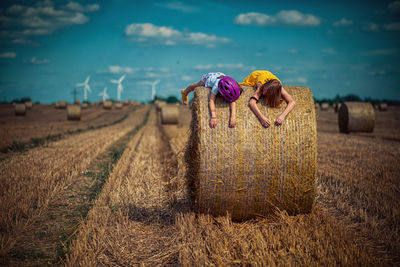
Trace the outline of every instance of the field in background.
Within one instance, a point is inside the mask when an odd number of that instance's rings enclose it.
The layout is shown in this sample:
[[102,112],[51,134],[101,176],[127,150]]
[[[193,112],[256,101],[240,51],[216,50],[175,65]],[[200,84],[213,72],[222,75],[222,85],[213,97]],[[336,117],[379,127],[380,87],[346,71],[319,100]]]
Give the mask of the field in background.
[[10,104],[2,104],[0,107],[0,151],[19,143],[42,142],[57,136],[83,130],[104,126],[120,120],[126,117],[128,113],[132,111],[135,107],[131,105],[125,106],[121,109],[104,110],[100,105],[89,106],[87,109],[82,109],[81,121],[67,121],[67,109],[56,109],[54,105],[33,105],[33,109],[27,110],[26,116],[15,116],[14,107]]
[[[77,228],[66,261],[67,265],[116,265],[123,266],[143,264],[148,265],[246,265],[264,262],[270,265],[400,265],[400,165],[400,108],[392,107],[386,112],[376,111],[376,126],[374,132],[369,134],[339,134],[337,123],[337,114],[332,110],[317,112],[318,132],[318,154],[317,195],[313,213],[289,217],[285,212],[277,212],[274,216],[241,223],[231,221],[229,216],[216,218],[191,211],[189,194],[186,189],[184,154],[187,139],[189,135],[190,109],[181,105],[179,125],[160,125],[159,113],[153,109],[145,126],[132,137],[88,215]],[[51,192],[56,189],[60,196],[72,184],[82,170],[100,154],[96,139],[92,145],[85,146],[85,162],[69,164],[51,160],[45,155],[51,151],[42,150],[42,177],[54,178],[53,162],[59,162],[60,170],[55,175],[60,178],[71,166],[75,171],[68,174],[68,178],[58,179],[64,184],[46,183],[45,193],[32,196],[42,202],[40,211],[36,205],[20,205],[22,212],[25,206],[35,220],[46,218],[47,207],[52,205],[56,198]],[[28,167],[32,159],[28,155],[41,147],[28,152],[23,161],[18,161],[18,155],[14,155],[3,164],[0,181],[3,186],[8,176],[20,176],[21,182],[28,178],[30,174],[18,175],[17,169]],[[75,151],[72,145],[74,140],[88,138],[89,132],[72,136],[52,144],[57,147],[70,146],[71,151]],[[11,264],[22,263],[17,259],[18,254],[7,253],[3,252],[4,262]],[[17,190],[27,191],[36,186],[32,182],[20,183]],[[9,226],[12,233],[17,233],[24,221],[24,212],[17,227]],[[96,130],[95,136],[111,133],[110,127]],[[46,260],[27,258],[23,264],[46,262]],[[73,158],[83,158],[83,150],[76,150]],[[14,189],[10,181],[6,192],[12,196]],[[4,239],[4,227],[2,221],[2,245],[11,239]],[[52,259],[53,263],[61,263],[64,259]],[[29,203],[29,196],[25,196],[23,203]],[[25,228],[27,232],[35,233],[35,229]],[[7,217],[4,208],[1,215]],[[38,176],[38,184],[42,178]]]

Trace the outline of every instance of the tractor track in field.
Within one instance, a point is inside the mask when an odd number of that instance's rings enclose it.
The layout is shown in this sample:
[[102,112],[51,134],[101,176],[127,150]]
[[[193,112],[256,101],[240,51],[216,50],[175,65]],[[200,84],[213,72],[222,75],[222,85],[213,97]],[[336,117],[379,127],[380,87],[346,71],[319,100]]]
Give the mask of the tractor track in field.
[[[0,163],[0,184],[2,185],[0,201],[0,245],[0,263],[8,265],[21,265],[55,264],[61,260],[67,251],[72,234],[77,227],[80,219],[86,216],[87,211],[90,207],[90,203],[100,191],[104,181],[92,181],[90,174],[96,173],[106,180],[108,175],[104,176],[104,172],[112,172],[112,161],[117,161],[130,137],[138,131],[145,121],[147,108],[143,107],[132,113],[121,123],[100,129],[91,131],[77,135],[52,143],[47,146],[37,148],[21,154],[16,154]],[[92,172],[88,172],[93,168]]]
[[181,183],[184,180],[179,170],[177,156],[172,148],[168,137],[158,119],[159,115],[154,109],[150,114],[149,122],[130,143],[124,153],[86,220],[80,229],[76,240],[71,247],[71,253],[67,258],[67,265],[71,266],[80,265],[117,265],[121,266],[144,265],[178,265],[177,230],[174,224],[175,213],[188,207],[185,196],[179,191],[183,190]]

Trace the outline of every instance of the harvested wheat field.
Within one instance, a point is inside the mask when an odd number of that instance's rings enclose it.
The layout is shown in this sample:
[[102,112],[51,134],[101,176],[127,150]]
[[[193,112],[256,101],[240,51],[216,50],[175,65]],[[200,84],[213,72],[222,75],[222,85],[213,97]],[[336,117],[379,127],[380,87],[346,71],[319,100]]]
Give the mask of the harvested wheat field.
[[[185,152],[190,133],[191,110],[186,106],[179,106],[179,119],[177,125],[165,125],[161,123],[160,112],[153,106],[147,120],[143,120],[147,110],[144,106],[132,112],[127,119],[115,125],[74,135],[59,141],[15,155],[1,162],[1,256],[3,265],[28,265],[46,264],[74,266],[152,266],[156,265],[191,266],[207,265],[230,266],[256,265],[323,266],[341,265],[345,266],[374,265],[394,266],[400,264],[400,167],[398,163],[400,158],[400,108],[390,107],[387,112],[376,113],[375,126],[373,133],[339,134],[337,115],[333,110],[317,112],[317,166],[316,197],[311,213],[290,216],[284,211],[276,210],[273,214],[245,221],[233,221],[229,214],[217,217],[194,212],[188,185]],[[87,170],[102,157],[104,151],[134,128],[138,130],[128,137],[126,147],[110,173],[104,178],[105,185],[92,202],[90,209],[67,234],[64,257],[50,252],[52,236],[41,228],[46,220],[48,225],[56,217],[68,216],[67,208],[74,206],[74,201],[65,201],[72,194],[71,185],[80,183],[83,171]],[[43,251],[24,258],[21,254],[32,246],[43,247]],[[65,200],[63,213],[53,211],[53,206]],[[147,121],[143,127],[135,127]],[[220,121],[218,127],[225,124]]]
[[56,138],[61,135],[108,125],[123,119],[137,107],[127,106],[119,110],[105,110],[99,106],[94,106],[86,109],[82,109],[80,120],[76,121],[69,121],[67,117],[67,109],[57,109],[52,105],[34,105],[31,110],[27,111],[25,116],[15,116],[14,106],[10,105],[6,105],[2,104],[0,108],[0,150],[4,151],[8,148],[12,147],[13,143],[24,143],[29,144],[33,142],[39,142],[43,140]]

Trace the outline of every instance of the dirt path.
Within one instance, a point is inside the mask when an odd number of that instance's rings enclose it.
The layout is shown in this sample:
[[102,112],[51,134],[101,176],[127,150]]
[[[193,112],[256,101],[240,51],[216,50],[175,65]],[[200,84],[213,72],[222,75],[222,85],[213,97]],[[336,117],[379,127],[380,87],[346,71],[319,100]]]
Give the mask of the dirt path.
[[19,241],[36,232],[31,227],[45,215],[49,207],[58,196],[62,192],[75,182],[76,178],[87,169],[95,158],[103,152],[112,144],[131,131],[142,122],[148,107],[142,107],[129,115],[127,119],[118,124],[100,129],[87,132],[52,143],[44,147],[40,147],[21,154],[17,154],[0,162],[0,182],[1,186],[0,203],[0,253],[2,260],[8,262],[13,255],[19,256],[17,252],[24,245]]
[[87,219],[79,231],[76,241],[72,243],[71,252],[66,263],[71,266],[82,265],[117,265],[121,266],[144,265],[160,265],[177,264],[178,255],[176,245],[176,230],[174,226],[173,205],[180,201],[177,194],[175,194],[177,185],[173,178],[176,176],[177,164],[176,160],[166,137],[158,125],[155,109],[150,115],[148,125],[142,129],[130,143],[122,156],[108,182],[95,204],[94,208],[90,211]]

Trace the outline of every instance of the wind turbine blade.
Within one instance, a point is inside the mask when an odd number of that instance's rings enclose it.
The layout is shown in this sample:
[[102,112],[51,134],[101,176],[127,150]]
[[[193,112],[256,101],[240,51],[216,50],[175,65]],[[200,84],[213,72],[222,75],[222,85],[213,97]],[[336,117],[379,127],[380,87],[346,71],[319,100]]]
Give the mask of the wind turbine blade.
[[85,85],[85,83],[78,83],[74,85],[80,87]]
[[110,80],[111,83],[115,83],[118,84],[120,82],[116,80]]
[[120,83],[124,80],[126,75],[124,75],[120,77],[119,82]]
[[160,81],[161,80],[156,80],[153,84],[153,85],[157,85]]
[[88,84],[88,83],[90,79],[90,74],[86,79],[84,83],[87,84]]
[[87,89],[87,91],[92,92],[90,87],[87,83],[85,86],[85,89]]

